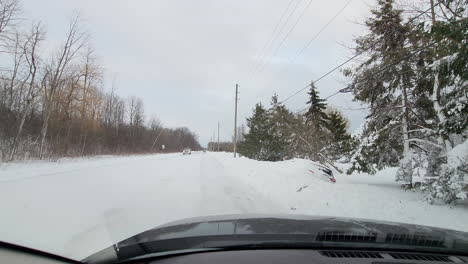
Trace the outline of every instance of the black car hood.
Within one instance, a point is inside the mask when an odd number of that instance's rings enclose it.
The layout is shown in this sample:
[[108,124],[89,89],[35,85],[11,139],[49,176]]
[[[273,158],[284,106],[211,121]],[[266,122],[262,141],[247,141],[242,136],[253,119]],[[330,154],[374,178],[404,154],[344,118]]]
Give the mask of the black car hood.
[[408,224],[360,219],[295,215],[230,215],[226,216],[215,216],[186,219],[166,224],[146,231],[122,241],[85,259],[84,262],[93,263],[103,263],[107,261],[124,260],[142,255],[181,250],[207,248],[217,248],[250,243],[279,243],[293,245],[307,245],[319,248],[336,247],[400,249],[464,253],[468,253],[468,233],[459,231]]

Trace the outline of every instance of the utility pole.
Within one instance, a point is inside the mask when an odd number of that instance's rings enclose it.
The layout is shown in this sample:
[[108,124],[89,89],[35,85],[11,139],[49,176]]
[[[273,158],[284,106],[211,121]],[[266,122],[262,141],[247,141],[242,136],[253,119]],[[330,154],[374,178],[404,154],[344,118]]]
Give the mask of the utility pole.
[[217,142],[215,142],[216,138],[215,135],[215,131],[213,131],[212,140],[212,147],[211,151],[215,151],[216,149],[215,143]]
[[220,149],[219,134],[220,132],[220,124],[218,120],[218,131],[217,146],[217,150],[219,153]]
[[436,21],[435,14],[434,5],[434,1],[432,0],[430,0],[431,10],[431,14],[432,22],[434,25]]
[[237,151],[237,114],[238,96],[238,84],[236,84],[235,93],[235,109],[234,126],[234,157],[236,157]]

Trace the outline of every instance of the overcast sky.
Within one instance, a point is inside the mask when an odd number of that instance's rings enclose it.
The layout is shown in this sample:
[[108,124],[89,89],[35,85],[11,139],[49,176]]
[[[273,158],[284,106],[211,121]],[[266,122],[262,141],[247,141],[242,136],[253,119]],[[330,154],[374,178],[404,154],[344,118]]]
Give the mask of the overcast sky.
[[[238,124],[245,123],[245,118],[250,115],[256,102],[268,105],[274,92],[282,100],[353,55],[348,48],[352,46],[354,37],[364,33],[365,29],[361,24],[369,13],[369,4],[373,4],[372,0],[352,0],[342,13],[297,57],[299,52],[312,38],[349,0],[314,0],[309,4],[310,0],[198,0],[21,0],[25,18],[42,21],[47,29],[48,49],[58,45],[63,40],[70,17],[78,10],[84,19],[83,26],[90,32],[99,62],[105,69],[105,87],[109,91],[113,80],[116,76],[117,93],[124,97],[133,95],[144,99],[146,117],[155,115],[168,127],[187,126],[198,134],[202,144],[206,144],[214,134],[219,120],[221,127],[220,140],[231,140],[233,129],[235,83],[240,85]],[[360,108],[359,104],[352,102],[351,94],[341,94],[330,98],[329,103],[341,109],[351,122],[350,131],[354,130],[362,123],[365,112],[351,109]],[[325,97],[346,86],[346,79],[337,71],[317,83],[321,96]],[[288,22],[264,57],[263,64],[257,59],[290,1],[289,13],[297,5]],[[295,111],[304,108],[307,100],[306,90],[287,101],[286,106]],[[302,18],[294,29],[290,31],[302,13]]]

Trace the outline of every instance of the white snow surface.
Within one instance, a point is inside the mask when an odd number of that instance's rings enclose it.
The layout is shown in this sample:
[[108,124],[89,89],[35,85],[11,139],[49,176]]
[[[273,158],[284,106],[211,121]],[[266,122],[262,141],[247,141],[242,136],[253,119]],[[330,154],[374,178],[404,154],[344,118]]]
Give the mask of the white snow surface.
[[396,168],[387,169],[373,176],[364,174],[344,175],[335,172],[336,184],[330,182],[322,176],[312,162],[300,159],[278,162],[263,162],[241,158],[234,159],[231,153],[211,153],[193,152],[193,155],[171,154],[147,155],[120,157],[108,156],[85,159],[66,159],[55,162],[12,163],[0,166],[0,240],[34,248],[79,260],[126,238],[154,227],[173,221],[192,217],[228,214],[302,214],[322,216],[338,216],[375,219],[433,226],[468,231],[468,203],[463,203],[456,206],[430,205],[423,201],[423,193],[402,190],[394,180]]
[[455,168],[461,165],[464,161],[468,160],[468,139],[462,143],[456,146],[450,151],[448,152],[447,157],[447,161],[450,166]]

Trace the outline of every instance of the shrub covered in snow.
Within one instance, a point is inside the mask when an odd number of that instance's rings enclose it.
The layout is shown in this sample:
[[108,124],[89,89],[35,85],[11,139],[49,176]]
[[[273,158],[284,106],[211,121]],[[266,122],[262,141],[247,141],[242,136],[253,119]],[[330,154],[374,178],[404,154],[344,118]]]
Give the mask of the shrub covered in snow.
[[428,192],[427,200],[432,203],[436,200],[440,200],[448,203],[452,203],[459,199],[462,200],[467,199],[468,191],[468,139],[464,143],[460,144],[450,151],[447,155],[446,162],[442,161],[438,170],[434,172],[434,177],[430,177],[424,189]]

